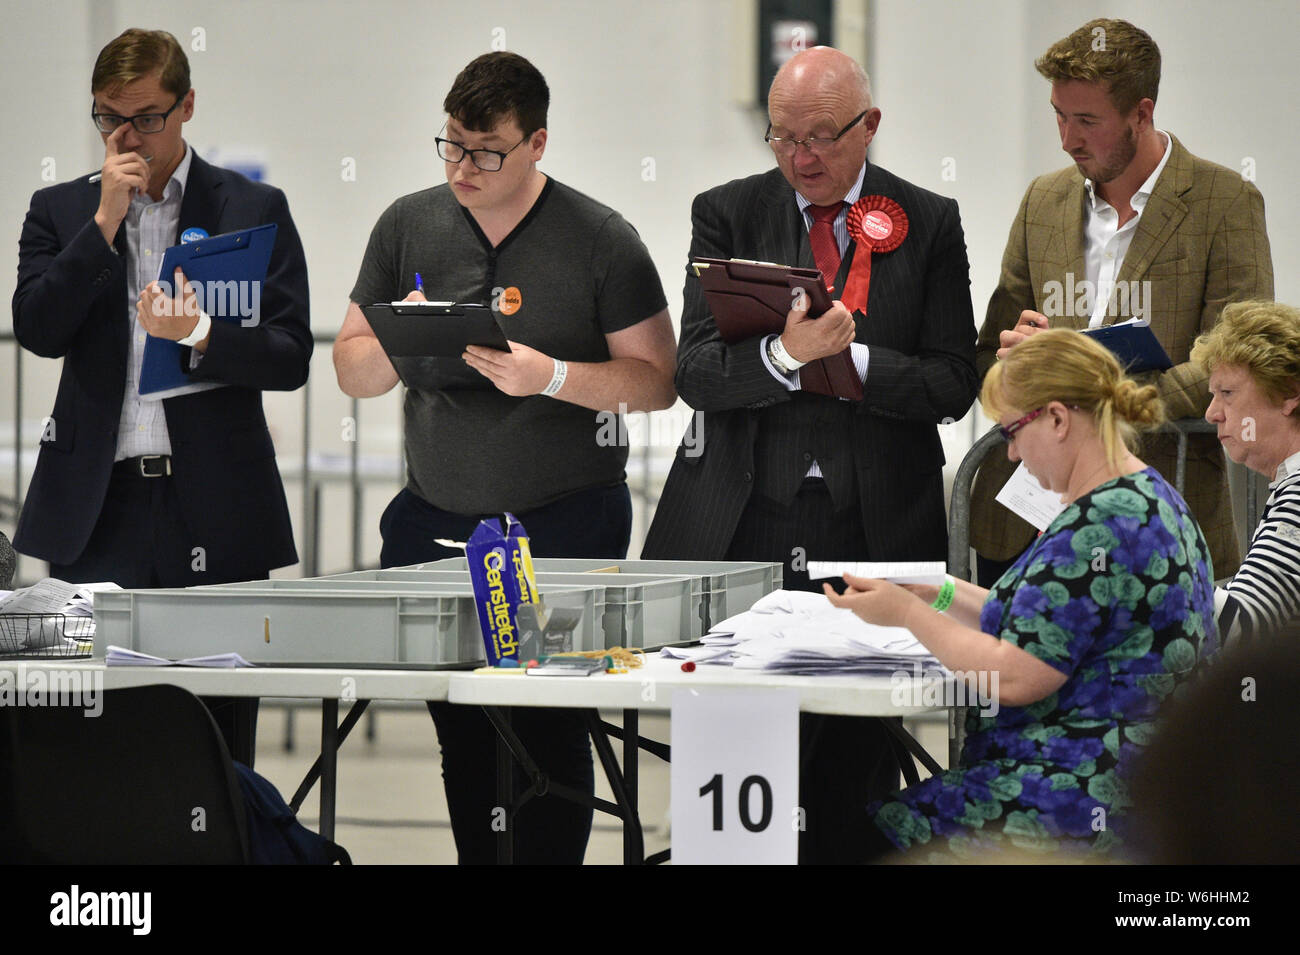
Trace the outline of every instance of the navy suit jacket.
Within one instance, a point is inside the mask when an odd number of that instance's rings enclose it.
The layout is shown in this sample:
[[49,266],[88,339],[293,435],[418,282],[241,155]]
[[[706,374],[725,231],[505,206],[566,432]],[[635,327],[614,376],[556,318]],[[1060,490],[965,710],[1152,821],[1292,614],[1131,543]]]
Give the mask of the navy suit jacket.
[[[858,501],[870,559],[945,559],[946,531],[942,478],[943,454],[936,424],[963,417],[976,395],[975,336],[965,244],[956,202],[915,186],[869,163],[861,195],[884,195],[897,201],[909,218],[909,232],[898,249],[873,257],[867,313],[856,312],[857,340],[871,349],[864,399],[856,405],[851,431]],[[678,392],[695,411],[694,434],[679,449],[642,552],[645,558],[723,560],[760,470],[804,459],[805,449],[767,441],[769,461],[755,451],[766,409],[793,398],[763,365],[758,338],[727,345],[721,340],[696,277],[688,267],[676,379]],[[689,257],[741,258],[815,267],[807,232],[792,189],[778,169],[713,188],[697,197],[692,208],[693,232]],[[856,248],[851,241],[834,288],[842,288]],[[815,415],[817,402],[838,400],[813,396],[801,408]]]
[[[204,549],[208,580],[256,577],[297,560],[288,509],[261,401],[261,390],[295,390],[305,383],[312,349],[305,257],[283,191],[205,163],[195,154],[184,192],[177,231],[196,226],[214,235],[273,222],[279,227],[263,291],[258,326],[214,321],[208,348],[193,377],[229,386],[162,400],[173,454],[173,481],[195,546]],[[40,356],[64,359],[58,391],[13,541],[20,552],[61,565],[81,556],[103,507],[115,454],[128,365],[129,336],[136,317],[127,310],[126,229],[122,225],[111,248],[92,219],[100,200],[100,186],[84,177],[35,192],[21,233],[17,284],[12,305],[16,337],[22,346]],[[189,349],[181,350],[188,368]]]

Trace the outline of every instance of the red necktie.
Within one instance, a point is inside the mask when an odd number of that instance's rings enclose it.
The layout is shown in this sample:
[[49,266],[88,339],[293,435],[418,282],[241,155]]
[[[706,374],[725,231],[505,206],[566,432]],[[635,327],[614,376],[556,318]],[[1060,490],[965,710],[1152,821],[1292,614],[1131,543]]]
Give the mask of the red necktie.
[[833,292],[833,284],[841,262],[841,256],[832,225],[843,207],[843,202],[825,206],[811,205],[807,207],[814,220],[809,231],[809,240],[816,264],[822,273],[824,282],[828,290]]

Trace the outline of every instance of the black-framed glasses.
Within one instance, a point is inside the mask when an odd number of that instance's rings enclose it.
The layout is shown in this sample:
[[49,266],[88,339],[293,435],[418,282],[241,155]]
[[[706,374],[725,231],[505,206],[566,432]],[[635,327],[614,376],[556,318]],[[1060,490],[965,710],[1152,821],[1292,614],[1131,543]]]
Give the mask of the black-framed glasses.
[[160,113],[145,113],[126,118],[115,114],[95,112],[95,105],[92,99],[92,118],[98,130],[103,133],[112,133],[128,121],[142,134],[150,134],[162,131],[168,117],[177,107],[186,95],[182,93],[167,111]]
[[871,109],[867,109],[855,117],[832,137],[812,137],[803,140],[771,136],[772,125],[770,121],[764,139],[774,150],[784,155],[793,155],[800,145],[806,146],[813,154],[820,155],[828,151],[851,129],[869,113]]
[[1031,412],[1007,426],[999,426],[999,432],[1003,440],[1008,443],[1013,439],[1017,432],[1044,412],[1046,405]]
[[467,155],[476,167],[484,171],[500,171],[507,155],[530,137],[530,132],[508,150],[504,151],[485,149],[468,149],[462,145],[453,141],[437,137],[435,139],[440,157],[447,162],[459,164]]

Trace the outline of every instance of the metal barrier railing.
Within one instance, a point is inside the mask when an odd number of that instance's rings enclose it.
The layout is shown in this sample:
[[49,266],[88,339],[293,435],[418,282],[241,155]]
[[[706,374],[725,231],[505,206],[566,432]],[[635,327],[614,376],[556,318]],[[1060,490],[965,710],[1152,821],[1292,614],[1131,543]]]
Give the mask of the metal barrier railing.
[[[976,472],[991,451],[1005,447],[997,427],[993,427],[976,441],[963,459],[954,478],[949,514],[949,536],[948,573],[968,581],[972,579],[970,568],[970,496]],[[1180,494],[1184,494],[1188,437],[1192,433],[1216,433],[1216,427],[1202,418],[1185,418],[1166,423],[1157,431],[1177,434],[1178,447],[1174,485]],[[1258,497],[1256,484],[1250,472],[1242,466],[1227,460],[1228,468],[1239,468],[1246,474],[1246,510],[1248,527],[1253,528],[1259,517]]]

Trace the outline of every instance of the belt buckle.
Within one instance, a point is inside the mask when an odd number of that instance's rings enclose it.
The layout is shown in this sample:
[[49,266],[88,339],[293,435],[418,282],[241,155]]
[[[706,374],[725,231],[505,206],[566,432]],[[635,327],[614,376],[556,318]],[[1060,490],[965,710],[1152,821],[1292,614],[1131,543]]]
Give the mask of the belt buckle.
[[[171,464],[170,457],[166,455],[144,455],[139,458],[139,466],[141,477],[162,477],[171,475]],[[157,473],[151,473],[148,466],[152,462],[162,462],[162,470]]]

